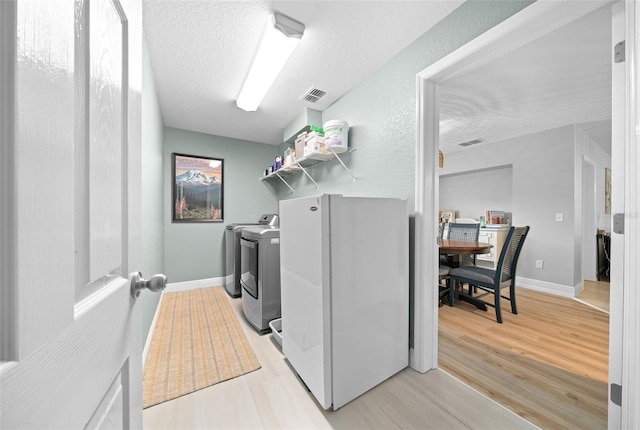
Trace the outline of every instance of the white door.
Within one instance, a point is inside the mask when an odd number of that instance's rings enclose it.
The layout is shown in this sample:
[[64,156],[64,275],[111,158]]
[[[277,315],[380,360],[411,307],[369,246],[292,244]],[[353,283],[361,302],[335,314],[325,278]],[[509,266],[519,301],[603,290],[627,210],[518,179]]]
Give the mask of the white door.
[[139,269],[140,253],[139,197],[140,191],[140,93],[141,5],[138,1],[98,0],[5,0],[0,2],[1,56],[0,89],[2,143],[0,150],[1,193],[0,256],[1,301],[0,428],[138,428],[142,427],[141,362],[139,320],[127,275]]

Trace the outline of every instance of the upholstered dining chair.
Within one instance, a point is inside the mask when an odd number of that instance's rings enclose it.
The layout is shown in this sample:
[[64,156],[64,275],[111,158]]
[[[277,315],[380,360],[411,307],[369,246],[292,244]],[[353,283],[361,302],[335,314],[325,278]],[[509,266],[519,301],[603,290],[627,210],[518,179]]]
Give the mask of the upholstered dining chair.
[[[472,300],[495,308],[498,324],[503,322],[501,310],[501,299],[510,300],[512,313],[517,314],[515,285],[517,264],[523,246],[530,227],[524,227],[511,227],[508,232],[495,270],[476,266],[463,266],[450,270],[448,282],[451,289],[456,282],[469,284],[468,293],[460,292],[461,295],[465,295]],[[485,292],[477,296],[473,296],[472,287],[476,287]],[[481,299],[489,294],[494,296],[493,303]],[[502,295],[502,289],[509,286],[509,296]]]

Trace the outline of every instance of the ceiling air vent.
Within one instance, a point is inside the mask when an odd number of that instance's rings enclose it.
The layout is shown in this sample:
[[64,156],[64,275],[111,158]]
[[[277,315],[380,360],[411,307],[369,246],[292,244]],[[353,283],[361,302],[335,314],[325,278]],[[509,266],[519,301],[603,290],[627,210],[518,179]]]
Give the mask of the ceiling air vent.
[[314,87],[312,87],[299,99],[307,101],[311,103],[315,103],[322,97],[326,94],[326,92],[322,90],[318,89]]
[[480,143],[484,141],[483,139],[476,139],[465,142],[459,144],[459,145],[464,147],[469,146]]

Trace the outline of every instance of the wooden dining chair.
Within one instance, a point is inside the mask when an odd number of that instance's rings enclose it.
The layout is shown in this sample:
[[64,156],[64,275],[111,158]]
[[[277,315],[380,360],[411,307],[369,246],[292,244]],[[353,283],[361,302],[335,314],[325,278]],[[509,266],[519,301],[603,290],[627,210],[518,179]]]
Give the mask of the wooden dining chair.
[[[510,227],[495,270],[476,266],[463,266],[450,270],[448,282],[451,289],[456,282],[469,284],[468,293],[460,292],[460,294],[469,297],[472,301],[476,301],[495,308],[498,324],[503,322],[501,310],[501,299],[510,300],[512,313],[517,314],[515,286],[517,263],[523,246],[530,227],[524,227]],[[473,295],[472,287],[476,287],[485,292],[477,296]],[[489,294],[494,296],[493,303],[481,299]],[[502,288],[509,286],[509,296],[502,295]]]
[[[451,240],[478,241],[480,225],[479,223],[450,223],[449,227],[447,239]],[[466,265],[476,265],[475,254],[470,255],[462,255],[459,262],[459,266]],[[450,258],[448,262],[451,262]]]
[[[449,286],[448,278],[448,274],[452,266],[475,265],[475,254],[471,255],[464,255],[454,256],[440,255],[439,268],[440,272],[439,279],[439,289],[440,305],[443,305],[443,298],[448,297],[450,306],[453,306],[453,297],[455,290],[455,284]],[[446,239],[455,240],[478,241],[480,223],[450,223],[447,230]],[[446,281],[446,286],[442,286],[442,281]],[[453,262],[456,257],[461,260]],[[446,272],[446,276],[442,275]]]
[[448,281],[449,275],[451,268],[447,266],[440,266],[439,269],[438,285],[439,293],[439,307],[444,306],[445,298],[448,305],[452,307],[454,304],[454,291],[451,285]]

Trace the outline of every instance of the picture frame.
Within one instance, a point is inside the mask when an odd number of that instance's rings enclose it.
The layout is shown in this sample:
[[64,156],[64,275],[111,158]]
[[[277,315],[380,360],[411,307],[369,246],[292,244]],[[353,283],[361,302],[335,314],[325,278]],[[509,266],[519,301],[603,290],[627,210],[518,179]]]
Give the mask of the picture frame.
[[179,223],[210,222],[223,222],[224,194],[224,159],[176,153],[172,153],[172,222]]
[[611,169],[609,168],[605,168],[605,190],[604,194],[605,198],[605,214],[611,214],[611,190],[612,192],[611,185]]
[[439,214],[440,222],[444,222],[446,224],[450,223],[455,222],[456,217],[455,216],[455,210],[449,210],[451,209],[447,210],[443,210],[439,211]]

